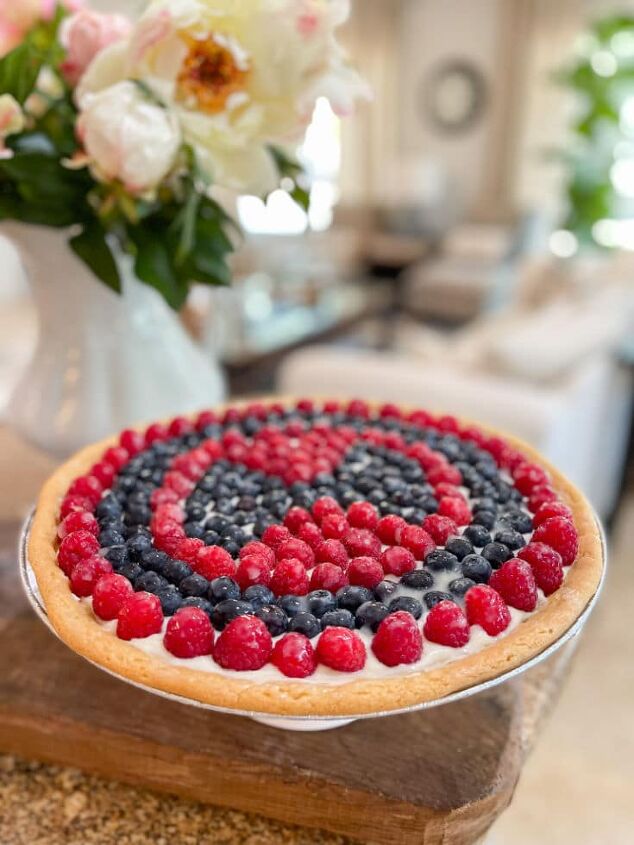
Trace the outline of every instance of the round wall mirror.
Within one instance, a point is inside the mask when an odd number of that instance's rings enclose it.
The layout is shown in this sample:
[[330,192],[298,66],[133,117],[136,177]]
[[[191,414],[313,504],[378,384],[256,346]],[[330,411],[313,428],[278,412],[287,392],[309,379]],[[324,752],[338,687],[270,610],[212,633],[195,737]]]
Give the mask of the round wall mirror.
[[457,134],[465,132],[477,125],[484,114],[487,97],[487,83],[483,73],[475,64],[464,60],[450,60],[439,65],[423,80],[422,91],[423,112],[426,122],[431,122],[435,129],[445,134]]

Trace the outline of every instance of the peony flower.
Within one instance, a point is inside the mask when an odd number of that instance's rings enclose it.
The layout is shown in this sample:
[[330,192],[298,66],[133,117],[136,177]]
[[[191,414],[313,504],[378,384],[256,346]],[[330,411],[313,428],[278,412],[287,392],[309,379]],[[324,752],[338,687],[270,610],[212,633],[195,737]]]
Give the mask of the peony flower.
[[[53,17],[58,0],[0,0],[0,55],[4,55],[20,43],[26,33],[40,20],[49,20]],[[62,5],[70,11],[76,11],[80,6],[82,0],[63,0]]]
[[76,85],[96,55],[104,48],[126,37],[130,32],[132,25],[130,21],[122,15],[112,14],[104,14],[84,9],[65,19],[60,30],[60,42],[68,53],[61,67],[66,80],[72,85]]
[[11,158],[13,154],[4,144],[5,139],[9,136],[20,132],[24,128],[25,122],[24,114],[20,105],[12,95],[6,94],[0,95],[0,159],[4,159]]
[[194,147],[203,166],[209,171],[217,184],[238,191],[263,194],[277,186],[278,174],[267,145],[288,144],[299,139],[310,121],[317,98],[329,96],[336,111],[347,114],[355,100],[368,94],[365,84],[348,65],[335,37],[335,29],[346,20],[350,8],[347,0],[154,0],[127,40],[108,47],[98,55],[82,79],[76,95],[80,109],[87,108],[94,94],[126,78],[140,79],[178,118],[185,141]]
[[123,81],[103,90],[90,98],[77,123],[77,133],[83,145],[93,175],[101,182],[119,180],[131,194],[139,195],[153,192],[174,167],[181,144],[181,135],[177,120],[168,110],[150,100],[135,82]]

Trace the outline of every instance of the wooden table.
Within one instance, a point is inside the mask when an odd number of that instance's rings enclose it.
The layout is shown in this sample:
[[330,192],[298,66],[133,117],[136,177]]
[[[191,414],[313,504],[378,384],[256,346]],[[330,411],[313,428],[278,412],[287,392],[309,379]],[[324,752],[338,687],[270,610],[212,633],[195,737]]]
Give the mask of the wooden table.
[[523,764],[562,682],[571,652],[568,647],[517,680],[478,696],[429,711],[357,723],[326,733],[287,733],[264,727],[245,719],[212,713],[163,700],[114,679],[83,661],[54,638],[30,610],[18,584],[15,547],[18,526],[13,522],[0,523],[0,750],[29,758],[73,766],[111,778],[308,827],[324,829],[373,843],[471,845],[480,839],[511,800]]

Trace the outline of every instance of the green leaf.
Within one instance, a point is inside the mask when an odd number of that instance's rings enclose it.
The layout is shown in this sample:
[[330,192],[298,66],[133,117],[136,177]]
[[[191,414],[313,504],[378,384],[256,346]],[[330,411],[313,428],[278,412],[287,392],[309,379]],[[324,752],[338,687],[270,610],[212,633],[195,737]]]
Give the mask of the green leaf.
[[201,195],[194,189],[192,189],[182,210],[175,219],[174,224],[175,228],[180,231],[180,234],[175,256],[176,264],[183,265],[195,245],[196,227],[196,222],[199,211],[201,199]]
[[188,285],[187,280],[178,275],[173,266],[165,232],[158,227],[152,228],[148,225],[128,227],[128,233],[136,248],[135,272],[140,280],[159,291],[173,309],[178,310],[185,302],[188,292]]
[[105,230],[96,219],[84,224],[83,230],[77,235],[70,239],[70,246],[78,256],[102,282],[117,293],[121,293],[121,281],[119,271],[107,241]]
[[12,95],[20,104],[24,104],[29,95],[33,92],[39,74],[45,59],[28,40],[22,43],[5,55],[0,61],[0,92]]
[[304,188],[297,185],[290,194],[294,201],[301,207],[303,211],[308,212],[310,205],[310,192]]

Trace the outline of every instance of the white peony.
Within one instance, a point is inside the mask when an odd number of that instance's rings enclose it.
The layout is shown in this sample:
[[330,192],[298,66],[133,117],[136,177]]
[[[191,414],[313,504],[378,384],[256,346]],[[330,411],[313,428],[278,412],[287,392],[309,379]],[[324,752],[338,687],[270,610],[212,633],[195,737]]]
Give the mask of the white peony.
[[95,94],[87,101],[78,121],[77,130],[94,176],[101,181],[120,180],[130,193],[137,195],[151,192],[160,184],[173,168],[181,145],[180,129],[174,115],[149,99],[136,82],[122,81]]
[[25,125],[25,117],[21,106],[13,96],[8,94],[4,94],[0,96],[0,159],[7,159],[13,156],[12,151],[5,146],[5,139],[11,135],[16,134],[22,131]]
[[124,79],[141,79],[177,117],[185,142],[192,144],[217,184],[239,191],[263,194],[275,188],[278,181],[277,169],[267,148],[269,144],[288,144],[299,139],[310,120],[317,98],[327,96],[338,113],[348,113],[358,97],[367,95],[367,88],[356,72],[349,67],[335,36],[335,29],[346,20],[349,10],[348,0],[154,0],[128,39],[103,50],[90,65],[76,93],[80,109],[88,109],[95,94]]

